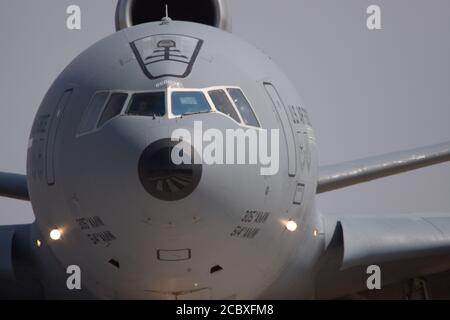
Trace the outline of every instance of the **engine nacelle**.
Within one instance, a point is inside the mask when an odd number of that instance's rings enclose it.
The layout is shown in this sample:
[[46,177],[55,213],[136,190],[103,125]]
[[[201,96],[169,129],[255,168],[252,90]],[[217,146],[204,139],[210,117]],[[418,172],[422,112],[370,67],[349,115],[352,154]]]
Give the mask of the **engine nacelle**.
[[26,225],[14,225],[0,226],[0,299],[42,299],[44,295],[41,284],[37,276],[37,272],[38,266],[35,260],[35,256],[32,250],[34,247],[32,238],[34,234],[34,225],[28,224]]
[[165,5],[167,5],[169,16],[172,20],[187,21],[199,23],[219,28],[223,30],[231,32],[231,15],[226,0],[199,0],[193,1],[171,0],[119,0],[116,11],[116,30],[118,31],[136,25],[149,22],[161,20],[165,15]]

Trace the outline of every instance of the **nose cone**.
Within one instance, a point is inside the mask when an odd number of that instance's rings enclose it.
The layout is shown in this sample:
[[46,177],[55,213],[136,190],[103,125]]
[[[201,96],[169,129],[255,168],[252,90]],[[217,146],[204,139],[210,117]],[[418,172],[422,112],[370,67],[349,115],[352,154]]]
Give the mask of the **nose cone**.
[[140,181],[145,190],[152,196],[158,199],[168,201],[174,201],[182,199],[188,196],[195,190],[199,183],[202,175],[202,164],[175,164],[172,160],[172,152],[175,146],[181,142],[168,139],[161,139],[149,145],[143,152],[140,158],[138,166],[138,170]]

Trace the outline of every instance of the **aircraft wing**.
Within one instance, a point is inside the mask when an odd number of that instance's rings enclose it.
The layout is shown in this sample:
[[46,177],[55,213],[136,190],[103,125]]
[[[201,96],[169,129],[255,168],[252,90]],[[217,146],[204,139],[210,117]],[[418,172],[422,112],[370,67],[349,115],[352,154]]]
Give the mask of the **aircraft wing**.
[[30,201],[29,196],[26,176],[24,175],[9,173],[0,172],[0,196],[16,199]]
[[446,161],[450,161],[450,142],[446,142],[439,144],[415,149],[396,152],[383,155],[356,160],[333,165],[323,166],[319,167],[319,176],[317,190],[318,194],[327,192],[376,179],[428,166]]
[[[367,267],[373,265],[380,266],[382,287],[391,284],[396,284],[419,277],[448,273],[450,269],[450,214],[393,214],[391,215],[351,216],[340,217],[324,216],[325,253],[320,260],[316,294],[318,298],[334,298],[347,296],[368,290],[366,282],[368,278]],[[416,169],[450,160],[450,142],[346,162],[339,164],[320,167],[317,192],[319,194],[384,177]]]
[[[347,296],[368,290],[366,282],[368,278],[367,267],[371,265],[380,266],[382,290],[386,285],[434,274],[442,274],[450,269],[450,214],[404,214],[400,215],[366,216],[324,217],[324,230],[326,247],[325,252],[320,261],[316,293],[318,298],[334,298]],[[447,285],[447,294],[450,289]]]

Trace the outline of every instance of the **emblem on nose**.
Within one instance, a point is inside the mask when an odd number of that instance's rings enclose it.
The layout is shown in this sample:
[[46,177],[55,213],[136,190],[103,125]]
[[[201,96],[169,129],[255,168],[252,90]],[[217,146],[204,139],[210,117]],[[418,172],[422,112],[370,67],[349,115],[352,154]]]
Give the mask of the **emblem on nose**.
[[195,62],[203,44],[203,40],[188,36],[182,35],[163,34],[159,35],[154,35],[139,39],[131,43],[131,47],[145,75],[152,80],[167,76],[182,78],[187,77],[191,72]]
[[[139,160],[138,169],[139,177],[142,185],[149,194],[161,200],[170,201],[180,200],[191,194],[196,188],[200,181],[202,173],[202,164],[190,164],[174,164],[172,160],[172,152],[175,146],[179,144],[179,141],[172,141],[168,138],[159,140],[149,145],[143,152]],[[195,151],[192,146],[192,156]]]

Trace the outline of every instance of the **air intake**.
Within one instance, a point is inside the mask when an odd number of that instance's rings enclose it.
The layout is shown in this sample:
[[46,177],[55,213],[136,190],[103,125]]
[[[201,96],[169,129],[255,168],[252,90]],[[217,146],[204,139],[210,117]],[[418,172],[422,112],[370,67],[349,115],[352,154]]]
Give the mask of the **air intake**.
[[197,0],[193,1],[183,0],[119,0],[116,11],[116,30],[118,31],[139,24],[155,21],[160,21],[165,15],[165,6],[168,6],[169,17],[173,20],[195,22],[219,28],[226,31],[231,31],[231,17],[226,0]]

